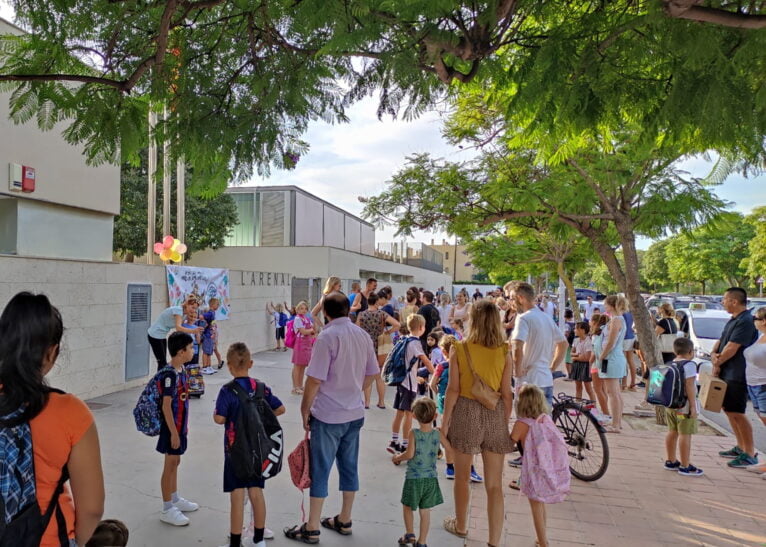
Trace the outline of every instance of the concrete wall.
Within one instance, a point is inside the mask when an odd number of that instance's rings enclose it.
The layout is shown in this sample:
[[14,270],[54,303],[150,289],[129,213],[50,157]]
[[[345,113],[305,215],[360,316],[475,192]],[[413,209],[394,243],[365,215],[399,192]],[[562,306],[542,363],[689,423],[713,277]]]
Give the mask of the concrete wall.
[[0,253],[11,254],[16,254],[17,250],[17,200],[0,197]]
[[[90,398],[144,384],[147,378],[125,382],[125,350],[127,287],[129,283],[152,284],[152,320],[168,305],[164,266],[26,258],[0,256],[0,310],[16,292],[24,290],[46,294],[62,313],[65,331],[61,356],[48,378],[51,385],[85,398]],[[278,281],[256,272],[230,271],[232,318],[220,323],[219,349],[224,352],[227,346],[234,341],[245,341],[252,351],[263,351],[273,346],[273,328],[265,311],[266,302],[290,299],[290,276],[286,274]],[[157,367],[150,355],[150,372]]]

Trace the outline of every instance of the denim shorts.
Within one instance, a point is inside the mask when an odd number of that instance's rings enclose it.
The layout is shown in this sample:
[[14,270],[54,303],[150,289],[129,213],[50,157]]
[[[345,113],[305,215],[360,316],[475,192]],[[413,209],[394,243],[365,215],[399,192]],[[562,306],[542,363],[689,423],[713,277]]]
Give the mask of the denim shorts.
[[549,408],[552,408],[553,402],[553,386],[549,386],[547,387],[541,388],[546,399],[548,404]]
[[760,385],[756,386],[748,385],[747,388],[750,399],[756,412],[763,416],[766,416],[766,385]]
[[359,490],[358,467],[359,441],[360,431],[364,423],[364,418],[349,422],[338,424],[329,424],[321,421],[312,416],[310,422],[310,475],[311,479],[310,496],[318,498],[326,498],[328,494],[328,479],[334,462],[336,463],[339,475],[339,491],[355,492]]

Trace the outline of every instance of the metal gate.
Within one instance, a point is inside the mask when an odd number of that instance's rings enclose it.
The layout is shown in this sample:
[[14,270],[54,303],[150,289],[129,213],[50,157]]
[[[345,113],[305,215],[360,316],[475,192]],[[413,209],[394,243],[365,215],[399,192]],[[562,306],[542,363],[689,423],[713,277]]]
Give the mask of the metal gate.
[[322,287],[322,278],[300,278],[292,277],[291,300],[290,305],[295,306],[301,301],[306,301],[310,308],[321,299]]
[[151,316],[151,308],[152,286],[143,284],[128,284],[127,289],[126,347],[125,364],[125,379],[128,380],[143,377],[149,374],[149,357],[150,349],[147,336],[147,330],[150,326]]

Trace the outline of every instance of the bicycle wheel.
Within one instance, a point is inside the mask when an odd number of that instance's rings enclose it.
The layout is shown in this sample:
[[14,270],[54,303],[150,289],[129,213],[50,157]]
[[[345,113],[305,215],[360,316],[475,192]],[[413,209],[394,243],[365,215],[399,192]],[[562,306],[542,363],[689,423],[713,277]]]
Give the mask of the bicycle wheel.
[[552,416],[554,422],[563,434],[567,446],[570,459],[570,470],[573,476],[584,481],[595,481],[604,475],[608,466],[609,458],[609,452],[606,434],[603,428],[589,411],[570,401],[565,401],[554,405]]

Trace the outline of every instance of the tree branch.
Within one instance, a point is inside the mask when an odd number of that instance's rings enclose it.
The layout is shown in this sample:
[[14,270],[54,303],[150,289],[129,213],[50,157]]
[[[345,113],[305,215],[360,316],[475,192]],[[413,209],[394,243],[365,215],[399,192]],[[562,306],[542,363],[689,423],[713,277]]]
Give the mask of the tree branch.
[[715,24],[728,27],[744,29],[759,29],[766,28],[766,15],[754,14],[753,15],[742,13],[729,11],[713,7],[699,6],[700,0],[664,0],[663,7],[666,14],[671,17]]
[[122,81],[93,76],[66,74],[9,74],[7,75],[0,75],[0,81],[67,81],[83,83],[89,83],[100,84],[115,88],[121,91],[126,91],[125,86],[127,81]]

